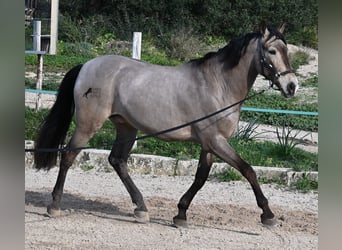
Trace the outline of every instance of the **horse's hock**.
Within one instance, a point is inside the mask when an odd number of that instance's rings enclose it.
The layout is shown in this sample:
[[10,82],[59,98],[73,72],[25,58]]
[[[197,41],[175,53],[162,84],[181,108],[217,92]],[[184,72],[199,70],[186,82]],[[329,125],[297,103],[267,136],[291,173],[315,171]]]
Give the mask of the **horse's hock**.
[[[128,160],[128,165],[129,173],[134,174],[150,175],[157,176],[161,175],[174,176],[194,176],[198,165],[198,160],[178,160],[174,158],[153,155],[137,154],[131,154]],[[77,157],[72,167],[73,168],[80,168],[85,171],[114,172],[113,168],[108,161],[110,150],[87,149],[82,151]],[[269,167],[253,166],[254,169],[259,179],[268,180],[282,180],[289,186],[291,185],[299,179],[305,177],[311,180],[318,181],[318,172],[296,172],[289,168],[281,168]],[[214,163],[211,170],[210,175],[213,175],[224,172],[230,169],[236,170],[225,163]],[[33,153],[29,152],[26,152],[25,157],[25,166],[33,169]],[[34,147],[33,141],[25,141],[25,148],[29,149]],[[58,161],[57,166],[60,165]]]

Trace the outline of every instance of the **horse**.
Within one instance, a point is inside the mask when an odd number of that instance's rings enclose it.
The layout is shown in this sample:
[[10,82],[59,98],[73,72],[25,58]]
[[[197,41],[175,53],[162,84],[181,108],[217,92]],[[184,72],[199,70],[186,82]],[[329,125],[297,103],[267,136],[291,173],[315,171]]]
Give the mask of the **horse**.
[[[138,60],[117,55],[105,55],[94,58],[69,70],[62,80],[55,103],[40,128],[35,139],[34,166],[38,169],[48,170],[55,166],[59,150],[42,150],[47,149],[62,148],[58,177],[52,193],[52,203],[47,206],[49,216],[56,217],[61,215],[60,205],[67,172],[77,155],[108,118],[116,127],[116,138],[108,158],[109,162],[120,178],[135,205],[134,216],[138,222],[148,223],[150,219],[143,197],[128,172],[127,161],[138,130],[146,134],[156,133],[196,119],[231,105],[230,109],[185,127],[156,135],[159,139],[167,141],[188,141],[202,145],[200,156],[194,180],[190,187],[180,199],[178,205],[178,213],[173,219],[174,226],[187,227],[187,211],[193,198],[206,182],[215,156],[237,169],[249,182],[255,195],[257,206],[262,209],[261,224],[272,225],[278,224],[258,183],[256,174],[252,167],[237,154],[228,142],[237,127],[242,105],[241,100],[247,96],[256,78],[260,74],[277,87],[285,98],[294,97],[299,85],[296,75],[289,62],[287,44],[284,35],[285,23],[276,28],[263,25],[257,31],[234,38],[224,47],[215,52],[211,52],[200,58],[191,60],[179,66],[161,66]],[[63,147],[67,132],[75,112],[76,128],[69,142]]]

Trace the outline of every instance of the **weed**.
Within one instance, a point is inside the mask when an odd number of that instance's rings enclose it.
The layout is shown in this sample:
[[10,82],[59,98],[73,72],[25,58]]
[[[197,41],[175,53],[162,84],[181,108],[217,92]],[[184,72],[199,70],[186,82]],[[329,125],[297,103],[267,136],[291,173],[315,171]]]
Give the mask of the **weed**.
[[300,132],[299,130],[294,132],[294,134],[291,133],[294,131],[293,129],[289,127],[284,126],[282,127],[282,131],[280,134],[278,126],[276,129],[277,138],[279,143],[280,148],[284,156],[290,156],[292,153],[296,145],[297,146],[300,142],[300,140],[307,136],[310,133],[308,133],[304,135],[298,139],[298,136]]
[[267,184],[275,184],[279,186],[281,186],[281,187],[286,185],[286,181],[285,180],[278,177],[270,178],[270,179],[263,177],[259,177],[258,180],[260,183]]
[[315,73],[314,75],[311,75],[313,76],[307,79],[301,83],[301,87],[318,87],[318,77]]
[[88,171],[93,169],[95,167],[91,165],[81,165],[80,168],[85,171]]
[[250,121],[245,125],[239,126],[241,125],[239,125],[237,133],[233,137],[237,140],[250,141],[259,138],[259,135],[263,133],[264,132],[256,132],[256,130],[259,126],[259,124],[257,124],[257,119],[255,119]]
[[296,181],[293,185],[296,189],[305,192],[307,192],[311,190],[317,190],[318,188],[318,182],[314,180],[312,180],[305,175],[303,177]]
[[215,174],[215,177],[219,179],[221,181],[227,182],[232,181],[237,181],[242,180],[242,175],[235,170],[234,170],[231,168],[227,169],[229,170],[223,171],[225,172],[219,174]]

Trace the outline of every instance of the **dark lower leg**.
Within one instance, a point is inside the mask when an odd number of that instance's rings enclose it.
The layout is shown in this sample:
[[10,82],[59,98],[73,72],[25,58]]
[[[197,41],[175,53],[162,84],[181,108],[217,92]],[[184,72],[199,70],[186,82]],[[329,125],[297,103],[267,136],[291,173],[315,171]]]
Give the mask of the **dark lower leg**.
[[272,212],[269,207],[267,198],[264,195],[257,180],[257,177],[255,172],[249,164],[245,163],[246,164],[245,166],[241,168],[241,172],[244,177],[248,180],[252,188],[256,198],[257,204],[262,210],[263,212],[261,216],[261,219],[262,223],[269,223],[266,221],[274,218],[274,214]]
[[116,160],[115,158],[110,160],[110,161],[121,180],[129,193],[133,203],[137,206],[136,211],[147,211],[146,205],[145,205],[142,194],[136,186],[131,178],[128,173],[127,166],[127,160],[117,159]]
[[66,152],[62,154],[62,155],[59,172],[58,175],[56,183],[53,190],[52,195],[53,200],[51,204],[47,207],[48,213],[54,216],[59,216],[60,214],[60,204],[63,192],[64,185],[68,169],[69,169],[78,153],[79,152]]
[[173,218],[175,224],[182,225],[186,225],[186,218],[187,220],[186,214],[187,210],[189,207],[191,202],[198,191],[202,188],[206,181],[208,177],[211,165],[212,165],[212,155],[206,152],[202,151],[201,154],[198,168],[196,173],[194,182],[193,183],[189,189],[181,198],[178,204],[178,215]]
[[212,151],[219,157],[230,165],[238,170],[249,182],[252,188],[256,198],[257,204],[263,211],[261,218],[262,223],[267,224],[275,224],[272,220],[274,218],[274,214],[272,212],[269,207],[268,202],[262,191],[258,182],[256,174],[252,167],[241,158],[227,142],[223,137],[221,139],[212,143],[213,146]]
[[142,194],[141,193],[131,178],[128,173],[127,166],[127,161],[129,153],[134,143],[137,131],[136,129],[127,124],[116,124],[117,132],[117,138],[115,143],[113,146],[111,153],[109,157],[109,161],[117,173],[119,177],[123,183],[131,197],[132,201],[137,207],[134,212],[135,216],[137,217],[139,222],[144,222],[149,221],[149,218]]

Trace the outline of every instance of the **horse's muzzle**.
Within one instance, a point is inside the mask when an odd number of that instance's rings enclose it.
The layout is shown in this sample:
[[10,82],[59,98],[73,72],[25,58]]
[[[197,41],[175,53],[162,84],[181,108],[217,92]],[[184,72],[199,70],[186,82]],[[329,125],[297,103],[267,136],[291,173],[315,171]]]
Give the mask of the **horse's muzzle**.
[[287,97],[291,97],[294,96],[294,95],[296,92],[298,88],[298,85],[293,82],[291,82],[287,85],[286,89],[287,91],[286,95]]

